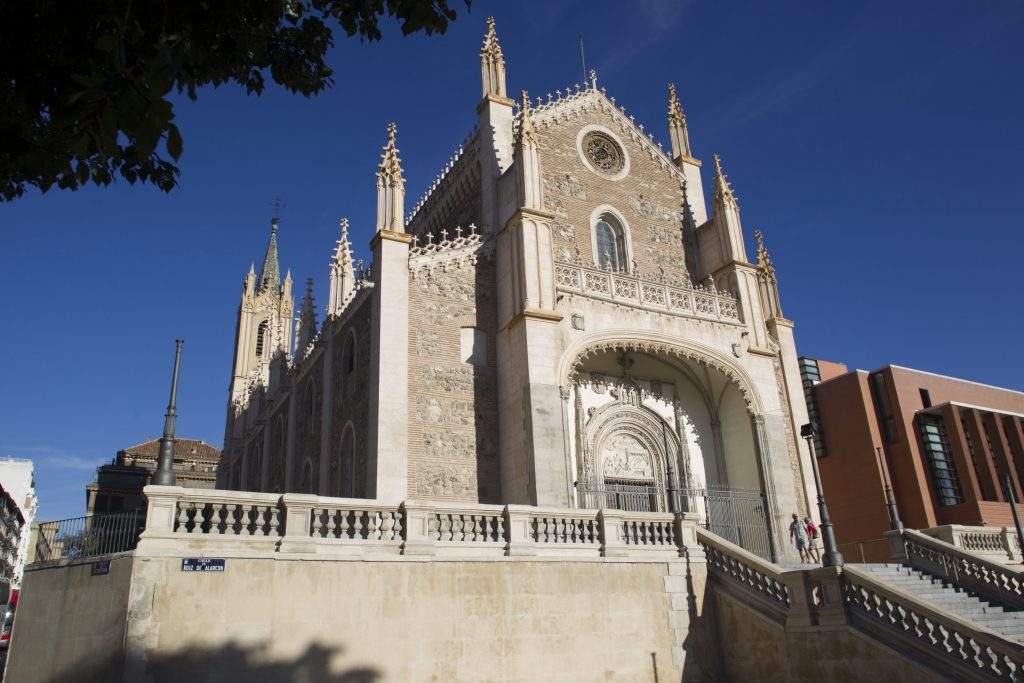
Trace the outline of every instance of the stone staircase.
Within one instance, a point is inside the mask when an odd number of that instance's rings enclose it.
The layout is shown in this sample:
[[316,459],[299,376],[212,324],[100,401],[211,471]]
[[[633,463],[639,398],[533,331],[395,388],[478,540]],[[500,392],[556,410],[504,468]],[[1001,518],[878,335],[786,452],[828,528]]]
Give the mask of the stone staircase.
[[1017,611],[977,597],[961,588],[953,586],[948,582],[935,578],[927,573],[904,565],[903,564],[858,564],[857,566],[870,571],[880,579],[890,584],[938,607],[961,616],[1017,642],[1024,643],[1024,611]]

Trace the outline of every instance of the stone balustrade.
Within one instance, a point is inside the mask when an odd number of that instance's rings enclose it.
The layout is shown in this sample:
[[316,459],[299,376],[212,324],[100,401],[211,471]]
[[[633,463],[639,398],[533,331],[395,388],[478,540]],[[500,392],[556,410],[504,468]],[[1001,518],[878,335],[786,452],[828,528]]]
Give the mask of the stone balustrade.
[[886,532],[892,547],[892,556],[894,561],[905,563],[964,588],[978,595],[1010,608],[1024,609],[1024,573],[937,539],[914,530],[906,530]]
[[194,551],[217,552],[228,556],[256,551],[329,557],[364,557],[370,555],[420,555],[456,558],[518,556],[647,558],[662,560],[700,551],[695,541],[696,516],[604,510],[546,508],[529,506],[407,501],[397,505],[384,505],[372,500],[324,497],[304,494],[272,494],[150,486],[145,488],[150,516],[140,540],[140,550],[157,554]]
[[[900,651],[955,680],[993,680],[1020,681],[1024,676],[1024,648],[1018,643],[977,623],[888,583],[856,565],[785,570],[703,529],[697,529],[697,541],[704,551],[709,579],[716,586],[791,633],[854,629]],[[892,532],[910,556],[919,555],[918,548],[949,556],[950,572],[954,566],[966,568],[960,560],[977,558],[917,532]],[[988,563],[992,583],[1005,585],[1007,590],[1016,591],[1015,573],[995,563]]]
[[625,273],[612,272],[578,264],[559,262],[555,264],[555,282],[558,290],[573,293],[592,298],[666,314],[704,319],[733,324],[741,324],[736,298],[727,293],[701,287],[678,287]]
[[1019,567],[1021,563],[1021,550],[1014,530],[1006,527],[995,527],[952,525],[944,525],[919,530],[921,533],[945,542],[963,550],[979,555],[989,560],[1009,566]]

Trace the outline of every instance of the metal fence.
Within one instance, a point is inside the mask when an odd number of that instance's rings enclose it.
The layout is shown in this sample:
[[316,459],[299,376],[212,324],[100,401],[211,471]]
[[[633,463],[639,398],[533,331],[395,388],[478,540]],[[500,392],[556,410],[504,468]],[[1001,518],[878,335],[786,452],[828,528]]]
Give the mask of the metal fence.
[[139,536],[145,525],[145,513],[141,509],[120,513],[103,514],[39,523],[38,528],[35,561],[39,562],[66,559],[76,559],[131,550],[136,547]]
[[682,490],[685,508],[699,515],[699,524],[714,533],[765,559],[771,560],[771,545],[768,531],[765,501],[761,491],[755,490],[708,487],[686,489]]
[[653,485],[607,483],[603,485],[592,485],[579,488],[582,495],[581,506],[585,508],[612,509],[618,509],[630,512],[648,512],[661,511],[663,506],[663,498],[660,488]]

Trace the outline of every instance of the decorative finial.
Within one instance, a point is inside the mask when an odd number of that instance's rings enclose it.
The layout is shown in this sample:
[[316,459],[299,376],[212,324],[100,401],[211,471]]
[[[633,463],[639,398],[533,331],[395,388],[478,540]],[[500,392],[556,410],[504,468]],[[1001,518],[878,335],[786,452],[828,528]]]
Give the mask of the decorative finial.
[[775,270],[764,242],[763,234],[760,229],[755,229],[754,234],[757,246],[757,259],[759,269],[764,277],[769,281],[774,282],[776,278]]
[[589,78],[591,89],[597,90],[597,74],[596,69],[589,69]]
[[404,186],[404,178],[400,161],[399,152],[396,143],[397,126],[392,122],[387,125],[387,140],[382,152],[377,174],[378,186]]
[[737,203],[736,197],[723,171],[720,156],[714,153],[713,158],[715,169],[715,173],[713,195],[716,200],[722,200]]

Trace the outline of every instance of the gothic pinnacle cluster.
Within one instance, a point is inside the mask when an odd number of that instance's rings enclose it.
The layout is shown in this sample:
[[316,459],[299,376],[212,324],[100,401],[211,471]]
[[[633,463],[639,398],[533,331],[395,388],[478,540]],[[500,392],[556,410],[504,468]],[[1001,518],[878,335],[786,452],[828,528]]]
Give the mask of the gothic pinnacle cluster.
[[490,16],[487,20],[487,30],[480,53],[483,97],[492,96],[500,98],[506,98],[505,66],[502,51],[496,34],[494,18]]
[[392,121],[387,128],[387,139],[382,152],[377,174],[377,219],[376,230],[404,233],[404,178],[396,141],[397,126]]
[[715,171],[713,191],[713,197],[716,203],[721,202],[726,202],[738,206],[738,201],[723,171],[719,155],[715,154],[713,157],[715,167]]
[[687,126],[685,115],[678,97],[674,83],[669,83],[668,88],[669,97],[668,110],[668,120],[672,159],[677,163],[683,158],[692,158]]
[[347,218],[342,218],[339,224],[340,234],[329,266],[330,280],[330,287],[327,314],[331,316],[338,315],[354,288],[354,264],[350,240],[348,232],[349,222]]
[[761,229],[755,229],[754,234],[756,242],[757,255],[757,263],[761,272],[766,279],[771,282],[776,281],[776,276],[775,269],[765,245]]

